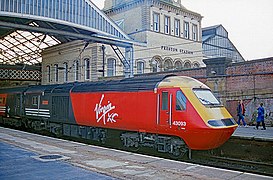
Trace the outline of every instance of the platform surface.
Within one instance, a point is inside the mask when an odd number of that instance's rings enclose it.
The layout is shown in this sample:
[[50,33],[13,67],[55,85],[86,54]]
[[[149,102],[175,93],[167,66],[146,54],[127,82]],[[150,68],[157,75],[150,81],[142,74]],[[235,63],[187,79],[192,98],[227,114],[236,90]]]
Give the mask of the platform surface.
[[268,141],[273,142],[273,127],[266,127],[266,130],[261,130],[262,127],[260,126],[258,130],[254,128],[256,127],[255,126],[251,126],[245,127],[241,126],[236,129],[232,136],[233,137],[244,139],[251,139],[261,141]]
[[[188,180],[195,179],[232,179],[236,180],[247,179],[273,179],[273,177],[262,176],[243,172],[227,170],[194,164],[181,162],[127,152],[100,147],[48,137],[28,133],[0,127],[0,175],[0,179],[76,179],[109,179],[113,178],[120,179],[140,179],[144,180],[177,179],[184,179]],[[45,162],[39,161],[32,156],[41,155],[51,155],[58,154],[67,157],[69,159],[51,162]],[[93,175],[96,177],[88,177]],[[22,177],[30,177],[28,178],[20,178]],[[31,177],[27,175],[32,175]]]

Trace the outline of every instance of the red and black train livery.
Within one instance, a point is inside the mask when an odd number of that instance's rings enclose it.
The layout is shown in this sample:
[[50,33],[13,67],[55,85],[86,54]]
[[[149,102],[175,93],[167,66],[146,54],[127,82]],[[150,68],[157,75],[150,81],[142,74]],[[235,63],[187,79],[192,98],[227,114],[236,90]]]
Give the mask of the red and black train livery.
[[237,124],[225,108],[214,96],[208,87],[202,83],[190,77],[169,75],[165,76],[158,75],[156,76],[142,76],[120,80],[63,84],[59,85],[45,85],[5,89],[0,90],[0,114],[3,123],[13,123],[23,125],[37,129],[47,129],[52,132],[70,136],[103,141],[107,139],[108,131],[115,130],[119,130],[119,135],[125,147],[135,147],[146,146],[153,147],[159,151],[178,155],[182,149],[188,148],[194,150],[203,150],[217,148],[229,139],[236,128]]

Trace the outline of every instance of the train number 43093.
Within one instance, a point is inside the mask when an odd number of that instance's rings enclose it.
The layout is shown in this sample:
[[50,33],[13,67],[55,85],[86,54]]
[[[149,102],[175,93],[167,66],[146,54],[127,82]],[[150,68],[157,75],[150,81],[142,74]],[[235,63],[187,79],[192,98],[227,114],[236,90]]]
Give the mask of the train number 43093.
[[186,126],[186,122],[184,121],[173,121],[173,125],[177,126],[181,126],[185,127]]

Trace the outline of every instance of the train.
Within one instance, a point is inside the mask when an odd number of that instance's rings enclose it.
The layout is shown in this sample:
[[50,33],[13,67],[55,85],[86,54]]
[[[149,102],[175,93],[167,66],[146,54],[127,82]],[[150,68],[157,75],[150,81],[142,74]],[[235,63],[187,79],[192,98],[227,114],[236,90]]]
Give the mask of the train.
[[55,134],[99,141],[103,143],[107,140],[110,131],[118,131],[117,135],[123,146],[128,148],[151,147],[160,152],[167,153],[171,155],[177,156],[189,150],[208,150],[216,148],[220,146],[228,140],[237,127],[237,123],[227,110],[213,94],[208,86],[193,78],[184,76],[168,75],[156,75],[152,76],[140,76],[118,80],[99,81],[95,82],[84,82],[50,85],[41,85],[9,88],[0,90],[0,122],[4,124],[9,124],[15,126],[22,126],[38,130],[47,130]]

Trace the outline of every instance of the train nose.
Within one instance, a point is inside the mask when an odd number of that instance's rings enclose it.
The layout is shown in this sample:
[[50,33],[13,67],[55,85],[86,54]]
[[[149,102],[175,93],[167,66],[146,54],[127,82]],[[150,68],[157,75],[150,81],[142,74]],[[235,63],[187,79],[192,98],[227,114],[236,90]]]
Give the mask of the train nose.
[[235,130],[237,126],[233,126],[235,127],[221,128],[211,128],[193,133],[194,134],[187,142],[187,143],[191,149],[202,150],[206,150],[213,149],[217,148],[223,144],[228,140]]
[[237,127],[231,127],[233,128],[222,129],[220,135],[219,133],[219,138],[214,142],[216,143],[212,146],[212,150],[214,148],[216,148],[222,145],[227,141],[228,141],[228,140],[232,135],[234,131],[235,131]]

